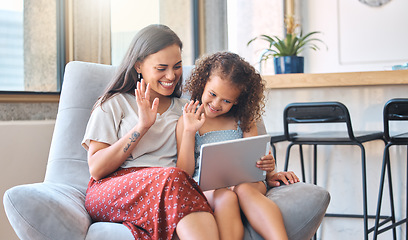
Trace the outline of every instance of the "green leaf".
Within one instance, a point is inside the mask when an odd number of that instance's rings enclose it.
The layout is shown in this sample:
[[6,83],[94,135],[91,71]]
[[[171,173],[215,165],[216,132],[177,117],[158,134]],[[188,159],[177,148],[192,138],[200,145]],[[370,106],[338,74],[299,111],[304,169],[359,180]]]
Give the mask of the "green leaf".
[[248,46],[259,37],[256,37],[254,38],[249,41],[248,40],[247,46]]
[[258,39],[268,42],[268,48],[265,49],[264,53],[261,54],[261,58],[260,62],[268,60],[272,56],[276,57],[283,56],[297,56],[301,52],[307,47],[315,51],[320,49],[316,42],[321,43],[325,45],[323,41],[317,38],[313,37],[313,36],[322,32],[314,31],[307,34],[303,36],[302,30],[299,35],[286,34],[285,38],[282,39],[277,36],[271,36],[263,34],[250,40],[247,44],[248,45],[254,41]]

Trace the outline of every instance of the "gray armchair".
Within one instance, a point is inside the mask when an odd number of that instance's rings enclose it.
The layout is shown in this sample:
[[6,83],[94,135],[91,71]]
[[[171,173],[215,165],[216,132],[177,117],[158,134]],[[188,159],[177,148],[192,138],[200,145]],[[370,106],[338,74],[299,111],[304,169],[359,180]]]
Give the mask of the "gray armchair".
[[[70,239],[133,239],[131,232],[123,224],[102,222],[93,223],[84,206],[86,188],[90,177],[87,162],[87,154],[80,144],[93,105],[114,74],[115,68],[108,65],[80,62],[70,62],[66,67],[62,92],[44,182],[39,183],[16,186],[6,191],[3,200],[6,213],[13,228],[20,239]],[[286,228],[290,239],[310,239],[316,231],[322,221],[330,200],[329,193],[320,187],[310,184],[299,183],[291,185],[270,189],[267,196],[275,201],[280,208],[282,212]],[[246,224],[245,239],[261,239],[247,222]]]

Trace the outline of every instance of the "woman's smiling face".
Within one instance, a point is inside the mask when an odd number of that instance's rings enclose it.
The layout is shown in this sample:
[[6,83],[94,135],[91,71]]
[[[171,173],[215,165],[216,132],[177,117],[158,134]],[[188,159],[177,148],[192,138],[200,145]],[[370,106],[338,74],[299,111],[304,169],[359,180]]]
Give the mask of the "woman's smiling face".
[[155,97],[170,96],[173,92],[177,84],[181,77],[182,73],[182,69],[181,50],[178,45],[174,44],[146,57],[144,61],[140,63],[136,63],[135,67],[138,73],[141,73],[145,82],[150,84],[151,92],[151,99],[154,99]]
[[211,75],[205,86],[201,101],[204,106],[204,109],[206,116],[211,118],[223,115],[229,112],[231,108],[235,105],[241,92],[239,88],[233,85],[229,80],[225,80],[221,78],[217,75]]

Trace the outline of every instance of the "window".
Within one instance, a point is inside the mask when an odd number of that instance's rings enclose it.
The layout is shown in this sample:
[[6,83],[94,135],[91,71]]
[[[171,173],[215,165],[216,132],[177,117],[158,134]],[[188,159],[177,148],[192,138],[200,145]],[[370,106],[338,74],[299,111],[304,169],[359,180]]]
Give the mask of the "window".
[[20,91],[24,89],[24,67],[23,30],[23,1],[10,1],[2,0],[0,3],[0,84],[1,90],[10,91]]
[[63,29],[61,24],[64,16],[63,11],[63,1],[47,0],[42,1],[6,0],[0,0],[0,92],[58,92],[60,89],[62,72],[64,64],[60,63],[65,61],[61,53],[64,51],[58,51],[61,47]]

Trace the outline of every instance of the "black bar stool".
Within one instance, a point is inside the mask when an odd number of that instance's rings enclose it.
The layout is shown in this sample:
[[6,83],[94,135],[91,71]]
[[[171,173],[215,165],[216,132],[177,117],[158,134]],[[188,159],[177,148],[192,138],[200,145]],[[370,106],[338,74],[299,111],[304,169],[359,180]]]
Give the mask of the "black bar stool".
[[[284,133],[282,132],[268,132],[268,136],[269,134],[271,137],[270,143],[272,148],[272,153],[276,161],[276,148],[275,144],[279,142],[287,141],[287,139]],[[296,134],[297,133],[292,133],[291,136],[295,136]]]
[[[377,239],[378,235],[384,232],[392,229],[394,238],[396,240],[396,227],[408,221],[408,176],[407,177],[406,213],[406,217],[396,223],[395,215],[394,202],[392,189],[390,156],[389,155],[389,148],[393,145],[407,145],[407,162],[408,160],[408,129],[405,124],[405,131],[398,130],[399,132],[391,134],[390,125],[404,122],[408,123],[408,98],[399,98],[397,99],[391,99],[385,104],[383,113],[384,133],[384,139],[388,142],[384,149],[383,161],[381,174],[376,216],[374,230],[374,235],[373,239]],[[390,187],[389,193],[390,195],[390,199],[391,217],[387,218],[380,222],[380,215],[385,176],[387,174],[388,176],[388,183]],[[407,223],[405,232],[406,234],[405,239],[408,239],[408,225]],[[393,125],[393,129],[396,129],[397,125]],[[408,167],[407,168],[407,175],[408,175]],[[388,226],[383,226],[390,223]],[[382,230],[378,228],[383,227]]]
[[[368,218],[375,218],[375,216],[368,216],[367,197],[366,164],[366,157],[365,150],[363,143],[374,140],[383,140],[383,133],[379,131],[373,132],[363,131],[365,132],[354,132],[352,126],[349,112],[345,105],[339,102],[307,102],[303,103],[294,103],[287,105],[284,111],[284,130],[286,137],[290,143],[287,149],[284,171],[287,171],[289,162],[291,146],[299,145],[300,157],[303,181],[305,182],[303,154],[302,145],[312,145],[314,150],[313,153],[313,183],[317,184],[317,145],[355,145],[360,147],[361,151],[362,177],[363,205],[363,215],[353,214],[337,214],[329,213],[325,216],[332,217],[339,217],[360,218],[364,218],[364,239],[367,240],[369,232],[368,227]],[[291,137],[290,126],[296,125],[301,126],[300,124],[319,124],[319,130],[333,124],[340,124],[344,127],[344,131],[333,131],[303,132],[297,131],[297,135]]]

